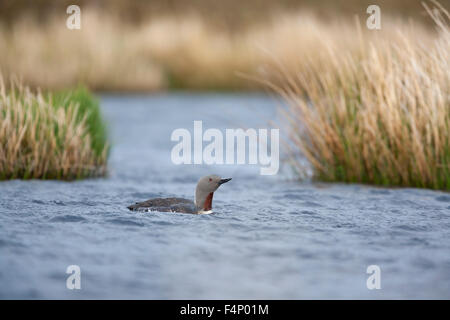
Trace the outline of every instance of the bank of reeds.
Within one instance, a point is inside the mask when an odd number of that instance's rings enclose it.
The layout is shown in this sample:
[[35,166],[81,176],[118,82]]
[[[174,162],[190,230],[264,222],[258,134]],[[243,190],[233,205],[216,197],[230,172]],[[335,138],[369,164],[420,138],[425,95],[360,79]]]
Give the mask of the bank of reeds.
[[[389,36],[369,36],[361,30],[348,35],[356,45],[345,48],[324,43],[321,47],[321,63],[311,63],[300,70],[293,70],[280,63],[277,67],[284,84],[271,84],[274,89],[288,100],[288,106],[282,110],[290,131],[290,140],[294,151],[300,150],[308,159],[315,179],[326,181],[354,182],[394,186],[415,187],[450,190],[450,40],[449,13],[436,2],[437,9],[427,9],[437,25],[436,37],[427,38],[419,34],[418,30],[396,28],[396,33]],[[300,173],[305,174],[305,167],[298,165],[301,161],[294,158]]]
[[[0,26],[0,68],[6,76],[19,76],[28,86],[54,90],[75,86],[81,82],[93,91],[142,91],[172,89],[217,90],[236,90],[259,89],[258,83],[241,77],[236,74],[254,75],[262,71],[269,77],[271,69],[261,69],[273,56],[286,62],[289,68],[309,68],[313,62],[320,67],[322,60],[314,58],[323,55],[321,43],[325,42],[331,47],[347,45],[350,49],[358,44],[357,39],[346,37],[347,31],[354,29],[353,18],[335,17],[323,20],[311,11],[277,11],[271,14],[261,23],[240,24],[239,30],[212,26],[204,16],[191,12],[181,15],[162,15],[134,24],[120,20],[117,16],[92,8],[83,8],[81,14],[81,30],[70,30],[66,28],[66,13],[62,13],[39,20],[34,16],[18,18],[8,26]],[[398,23],[389,17],[389,12],[383,12],[383,29],[387,29]],[[367,16],[363,7],[360,11],[360,17],[365,20]],[[430,37],[424,27],[420,29],[425,38]]]
[[53,179],[70,180],[89,177],[102,176],[106,173],[106,167],[108,152],[105,128],[100,117],[99,105],[89,92],[84,88],[52,94],[33,93],[30,89],[19,84],[13,84],[7,88],[0,76],[0,180],[11,179]]

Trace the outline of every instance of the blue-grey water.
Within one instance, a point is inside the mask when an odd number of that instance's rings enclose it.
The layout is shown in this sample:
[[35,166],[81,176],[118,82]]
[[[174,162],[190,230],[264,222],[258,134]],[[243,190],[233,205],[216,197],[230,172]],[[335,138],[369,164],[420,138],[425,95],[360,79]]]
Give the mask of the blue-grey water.
[[[101,298],[212,299],[237,299],[360,298],[364,299],[397,298],[450,298],[450,194],[431,190],[378,188],[359,185],[300,183],[293,180],[285,165],[277,176],[261,176],[256,165],[173,165],[169,154],[175,143],[170,140],[171,132],[178,127],[193,130],[193,120],[202,120],[204,128],[265,128],[270,120],[276,118],[276,101],[263,95],[238,95],[172,94],[151,96],[101,96],[102,109],[109,126],[113,148],[110,157],[110,172],[107,178],[70,182],[42,181],[9,181],[0,183],[0,298],[44,299],[48,298],[77,299]],[[188,215],[172,213],[137,213],[126,210],[128,204],[158,196],[180,196],[193,199],[196,182],[200,176],[213,173],[234,178],[215,193],[213,205],[216,213],[209,215]],[[77,264],[81,270],[81,290],[66,289],[66,267]],[[368,265],[379,265],[381,289],[369,290],[366,285]]]

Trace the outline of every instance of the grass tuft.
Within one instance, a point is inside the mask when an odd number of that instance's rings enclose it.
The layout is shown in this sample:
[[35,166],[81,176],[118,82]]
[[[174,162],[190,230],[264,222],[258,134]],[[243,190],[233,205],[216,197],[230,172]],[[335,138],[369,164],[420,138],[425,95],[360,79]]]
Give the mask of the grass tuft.
[[[436,23],[436,36],[428,39],[421,37],[412,30],[397,28],[396,34],[371,36],[368,32],[350,33],[347,38],[358,44],[345,48],[323,44],[322,63],[312,63],[302,68],[302,72],[287,71],[281,64],[278,68],[285,84],[270,83],[272,87],[288,101],[288,106],[282,111],[289,128],[293,151],[300,151],[309,161],[314,179],[325,181],[356,182],[388,186],[399,186],[450,190],[450,40],[449,13],[435,2],[436,8],[425,8]],[[297,157],[298,172],[308,172]]]
[[34,93],[28,88],[20,84],[13,83],[7,88],[0,76],[0,180],[13,179],[52,179],[71,180],[105,175],[109,148],[107,143],[106,128],[102,121],[98,103],[88,90],[81,87],[71,91],[63,91],[55,93]]

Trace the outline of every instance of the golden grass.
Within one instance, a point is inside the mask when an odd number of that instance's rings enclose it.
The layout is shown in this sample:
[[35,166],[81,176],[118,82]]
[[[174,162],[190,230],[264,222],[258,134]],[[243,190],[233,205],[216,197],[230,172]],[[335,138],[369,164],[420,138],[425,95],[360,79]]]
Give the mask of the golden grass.
[[[7,77],[18,76],[28,85],[34,88],[57,89],[72,87],[81,83],[95,91],[138,91],[163,90],[168,88],[185,89],[217,89],[236,90],[261,88],[257,83],[238,76],[239,73],[253,75],[263,72],[272,77],[272,68],[261,69],[274,57],[289,64],[289,69],[308,68],[311,63],[321,65],[323,43],[333,46],[357,47],[356,39],[343,36],[355,27],[350,18],[343,21],[323,20],[307,10],[290,12],[276,11],[263,23],[243,25],[237,30],[213,27],[203,16],[192,13],[181,15],[163,15],[135,24],[123,22],[116,16],[92,8],[82,9],[82,30],[68,30],[65,25],[66,15],[53,16],[39,22],[30,17],[15,20],[11,26],[0,28],[0,68]],[[390,25],[388,14],[383,13],[383,27]],[[362,19],[367,16],[363,10]]]
[[[107,145],[95,148],[93,132],[99,128],[90,128],[88,122],[92,120],[92,112],[96,113],[95,106],[82,106],[75,100],[70,100],[76,96],[80,97],[80,94],[65,94],[64,98],[59,97],[54,99],[52,95],[48,96],[32,93],[27,87],[13,84],[8,90],[0,76],[0,180],[9,179],[62,179],[69,180],[87,177],[100,176],[105,174],[108,149]],[[59,105],[54,105],[54,100],[62,101]],[[85,96],[81,98],[86,100]]]
[[[309,159],[315,180],[355,182],[396,186],[421,187],[450,190],[450,41],[449,14],[441,6],[439,11],[427,9],[438,26],[436,36],[425,37],[421,30],[396,26],[395,33],[389,28],[387,33],[371,33],[360,28],[358,32],[342,33],[339,41],[353,39],[350,46],[343,46],[335,41],[322,43],[319,57],[314,57],[313,62],[293,71],[281,63],[276,66],[283,84],[273,83],[269,84],[288,101],[288,106],[283,109],[283,114],[289,128],[293,151],[299,150]],[[302,175],[308,172],[298,159],[293,159]]]
[[93,90],[102,91],[142,91],[163,90],[167,88],[213,89],[222,88],[234,89],[244,87],[247,82],[235,76],[236,71],[250,71],[254,65],[242,44],[226,32],[216,32],[209,29],[200,18],[189,14],[179,20],[174,17],[159,17],[137,26],[123,23],[113,16],[103,14],[96,10],[83,10],[82,15],[82,30],[68,30],[65,26],[65,16],[49,18],[43,25],[29,18],[16,21],[10,29],[0,28],[0,68],[7,77],[17,76],[30,86],[51,89],[59,89],[75,86],[81,83]]

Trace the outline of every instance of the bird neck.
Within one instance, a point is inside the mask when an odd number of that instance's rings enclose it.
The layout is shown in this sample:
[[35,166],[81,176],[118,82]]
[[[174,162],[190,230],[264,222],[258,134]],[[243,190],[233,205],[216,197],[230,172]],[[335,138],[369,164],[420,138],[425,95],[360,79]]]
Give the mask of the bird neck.
[[212,203],[213,195],[214,193],[212,192],[208,194],[204,202],[203,207],[203,211],[208,211],[212,210]]
[[202,189],[197,188],[195,196],[195,204],[199,212],[202,211],[206,212],[212,210],[212,206],[213,192],[209,192],[201,190]]

